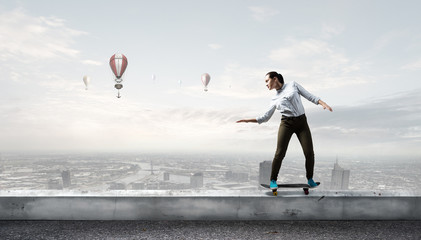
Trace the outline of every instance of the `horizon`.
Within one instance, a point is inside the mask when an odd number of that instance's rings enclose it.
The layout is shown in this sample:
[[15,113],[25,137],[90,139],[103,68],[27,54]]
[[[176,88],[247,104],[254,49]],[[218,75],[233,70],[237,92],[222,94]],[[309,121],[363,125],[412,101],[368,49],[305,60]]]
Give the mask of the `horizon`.
[[[250,153],[226,152],[207,152],[203,151],[199,152],[186,152],[182,151],[166,152],[151,151],[147,152],[134,151],[130,152],[116,151],[22,151],[20,152],[14,151],[8,152],[0,152],[0,161],[6,156],[23,156],[27,155],[32,156],[95,156],[97,155],[110,157],[117,156],[139,157],[143,156],[154,157],[166,157],[171,158],[175,157],[179,158],[184,156],[185,158],[193,157],[197,160],[215,159],[220,158],[223,160],[235,159],[237,160],[254,161],[258,163],[265,161],[273,161],[273,154],[265,152],[257,153],[256,152]],[[348,163],[357,163],[359,162],[363,163],[367,161],[380,161],[396,163],[396,160],[417,163],[421,162],[421,157],[415,156],[408,156],[404,157],[400,156],[387,156],[377,155],[379,156],[372,155],[368,156],[356,155],[339,155],[317,155],[315,158],[316,168],[318,162],[325,164],[330,163],[334,164],[338,159],[339,165],[345,165]],[[284,160],[284,164],[288,164],[288,161],[295,161],[300,160],[305,161],[305,157],[300,153],[287,153]]]

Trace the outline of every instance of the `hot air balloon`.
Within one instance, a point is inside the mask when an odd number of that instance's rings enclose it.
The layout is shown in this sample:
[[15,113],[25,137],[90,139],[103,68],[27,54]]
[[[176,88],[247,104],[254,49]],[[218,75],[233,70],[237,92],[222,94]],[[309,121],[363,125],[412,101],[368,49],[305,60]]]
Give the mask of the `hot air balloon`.
[[202,73],[201,79],[204,86],[204,91],[208,91],[207,86],[209,84],[210,80],[210,75],[208,73],[204,73],[203,75]]
[[83,78],[83,82],[84,82],[86,88],[84,89],[87,90],[88,90],[88,86],[90,81],[90,77],[85,75]]
[[123,54],[117,53],[113,55],[112,55],[110,59],[110,66],[115,76],[115,83],[116,81],[115,87],[118,91],[118,96],[116,97],[120,98],[120,90],[123,86],[122,84],[123,78],[122,78],[125,71],[127,67],[128,63],[127,59]]

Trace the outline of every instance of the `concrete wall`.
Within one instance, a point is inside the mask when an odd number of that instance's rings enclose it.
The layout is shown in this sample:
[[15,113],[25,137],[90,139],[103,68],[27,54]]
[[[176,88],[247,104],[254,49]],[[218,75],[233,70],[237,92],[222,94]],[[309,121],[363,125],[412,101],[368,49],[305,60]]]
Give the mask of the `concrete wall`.
[[283,191],[276,197],[271,196],[265,191],[250,193],[239,191],[228,192],[212,191],[179,192],[171,191],[110,191],[103,193],[95,193],[52,191],[14,192],[0,191],[0,220],[7,220],[421,220],[421,196],[416,196],[409,194],[395,193],[354,192],[350,191],[336,192],[329,192],[313,191],[307,197],[299,191]]

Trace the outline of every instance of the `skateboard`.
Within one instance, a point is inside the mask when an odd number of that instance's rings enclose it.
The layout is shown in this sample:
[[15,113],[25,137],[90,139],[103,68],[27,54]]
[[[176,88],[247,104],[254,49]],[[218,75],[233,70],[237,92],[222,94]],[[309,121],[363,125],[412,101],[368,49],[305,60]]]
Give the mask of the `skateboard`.
[[[309,193],[310,185],[306,184],[278,184],[278,188],[302,188],[304,191],[305,195],[308,195]],[[272,192],[274,196],[277,196],[277,189],[272,189]],[[267,184],[261,184],[261,186],[265,187],[270,189],[270,186]],[[316,182],[317,186],[321,185],[320,184],[320,182]]]

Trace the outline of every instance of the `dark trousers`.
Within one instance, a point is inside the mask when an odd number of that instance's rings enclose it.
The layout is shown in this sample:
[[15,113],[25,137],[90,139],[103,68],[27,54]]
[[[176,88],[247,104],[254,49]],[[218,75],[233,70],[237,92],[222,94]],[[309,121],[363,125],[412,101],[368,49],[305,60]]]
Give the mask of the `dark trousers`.
[[286,153],[290,139],[295,132],[298,138],[304,153],[306,161],[305,163],[306,171],[306,175],[307,179],[313,178],[314,164],[314,155],[312,139],[310,130],[307,121],[306,117],[304,114],[298,117],[288,117],[282,116],[282,118],[278,133],[277,147],[275,155],[272,163],[272,167],[271,180],[277,180],[281,165]]

